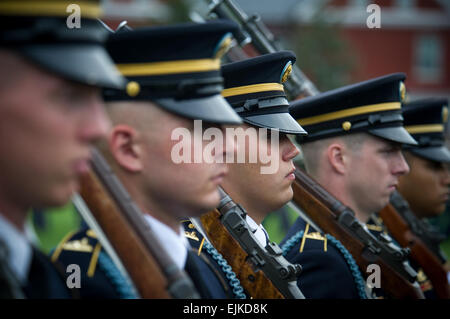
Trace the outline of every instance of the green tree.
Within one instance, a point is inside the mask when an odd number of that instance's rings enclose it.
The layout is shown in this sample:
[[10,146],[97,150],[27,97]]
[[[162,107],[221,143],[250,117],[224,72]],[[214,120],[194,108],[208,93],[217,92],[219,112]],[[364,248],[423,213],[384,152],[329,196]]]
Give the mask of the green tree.
[[357,57],[348,42],[342,34],[342,28],[339,24],[327,22],[322,14],[320,13],[313,18],[311,25],[296,25],[290,35],[289,40],[292,45],[292,49],[296,52],[297,58],[297,64],[302,70],[307,75],[320,91],[325,91],[349,84],[351,81],[351,75],[357,64]]

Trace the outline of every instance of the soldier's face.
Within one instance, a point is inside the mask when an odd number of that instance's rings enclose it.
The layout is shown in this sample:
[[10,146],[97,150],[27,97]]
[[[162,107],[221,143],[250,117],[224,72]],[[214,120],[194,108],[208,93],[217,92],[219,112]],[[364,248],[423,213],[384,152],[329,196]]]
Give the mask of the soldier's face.
[[109,122],[104,111],[99,90],[94,88],[69,82],[42,70],[20,59],[10,56],[5,56],[17,65],[18,70],[13,83],[0,89],[0,147],[2,151],[0,158],[0,194],[24,208],[33,207],[61,205],[67,202],[78,184],[77,180],[80,174],[88,170],[89,149],[90,143],[106,134]]
[[[199,132],[195,130],[193,120],[180,117],[153,106],[156,113],[152,113],[156,120],[152,120],[153,125],[149,125],[147,130],[143,135],[142,144],[142,161],[145,165],[142,171],[144,187],[144,191],[148,196],[149,209],[155,214],[161,209],[174,217],[198,216],[214,208],[219,204],[220,198],[217,188],[228,171],[225,157],[236,151],[234,142],[225,138],[222,149],[218,149],[205,156],[200,155],[199,161],[195,161],[194,156],[195,152],[204,150],[209,141],[204,140],[202,134],[207,128],[212,126],[202,122],[203,131]],[[189,152],[188,161],[180,162],[175,155],[179,155],[179,151],[175,146],[182,142],[184,147],[182,152]],[[181,130],[187,133],[183,138],[175,137],[174,132]],[[218,129],[225,135],[225,127],[213,125]]]
[[[279,147],[271,148],[272,139],[267,137],[258,130],[257,148],[253,147],[249,138],[238,140],[238,154],[241,150],[245,150],[246,158],[245,163],[234,163],[229,165],[230,172],[224,180],[223,186],[232,198],[246,206],[256,208],[257,213],[276,210],[291,200],[293,195],[292,184],[295,178],[292,173],[295,168],[293,162],[293,158],[300,152],[297,148],[289,139],[285,134],[279,133]],[[276,165],[272,163],[277,169],[269,174],[265,174],[262,168],[267,167],[267,163],[263,163],[260,154],[266,154],[276,161]],[[252,162],[250,153],[257,151],[256,162]],[[260,219],[266,216],[250,216],[256,219]],[[250,127],[245,124],[241,126],[245,129]],[[249,211],[249,214],[256,213]]]
[[409,168],[404,158],[399,144],[389,142],[385,140],[368,135],[358,150],[353,152],[348,158],[349,162],[348,175],[347,180],[350,193],[354,203],[358,209],[366,214],[376,212],[383,208],[389,201],[390,196],[398,186],[398,180],[400,176],[408,173]]
[[401,177],[399,183],[399,191],[408,202],[411,208],[416,215],[421,218],[426,217],[432,217],[440,214],[445,210],[445,206],[449,196],[450,174],[447,166],[443,163],[427,160],[409,153],[408,160],[411,169],[409,174]]

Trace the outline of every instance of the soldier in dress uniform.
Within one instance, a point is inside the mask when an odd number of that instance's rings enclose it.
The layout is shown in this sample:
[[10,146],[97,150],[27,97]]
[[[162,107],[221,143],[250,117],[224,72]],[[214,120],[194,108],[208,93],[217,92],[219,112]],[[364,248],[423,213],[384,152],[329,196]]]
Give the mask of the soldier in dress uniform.
[[84,1],[81,5],[80,29],[70,29],[67,24],[67,5],[58,1],[5,1],[0,1],[0,147],[2,151],[0,163],[0,296],[4,298],[63,298],[72,297],[64,279],[65,269],[53,265],[47,257],[29,243],[25,235],[25,221],[31,208],[59,206],[68,202],[77,185],[77,177],[88,169],[90,143],[105,136],[109,125],[101,96],[101,88],[120,89],[125,82],[102,45],[108,34],[97,21],[100,12],[99,1]]
[[[427,222],[426,218],[436,216],[444,212],[449,193],[450,175],[447,165],[450,161],[450,152],[445,145],[444,126],[447,121],[448,101],[444,98],[428,98],[402,104],[405,129],[411,134],[418,143],[417,145],[404,147],[405,158],[410,168],[410,173],[399,178],[398,191],[391,196],[391,203],[399,212],[403,211],[398,205],[407,205],[413,215],[403,216],[415,233],[444,264],[446,260],[438,244],[444,239],[433,226]],[[411,263],[418,273],[418,281],[424,293],[427,298],[437,298],[431,282],[421,267],[415,263]],[[384,224],[384,220],[377,214],[373,214],[368,226],[376,234],[389,234],[389,230]]]
[[[264,248],[270,240],[261,222],[269,213],[283,206],[292,198],[293,194],[291,186],[294,179],[293,172],[294,168],[293,159],[300,152],[287,135],[306,135],[305,130],[293,119],[288,110],[289,104],[284,89],[283,84],[287,79],[296,60],[294,53],[289,51],[281,51],[223,65],[221,70],[225,80],[222,94],[234,109],[243,119],[244,123],[235,132],[237,147],[237,155],[231,162],[228,173],[221,184],[224,190],[234,201],[242,206],[247,212],[246,219],[250,228]],[[212,248],[205,249],[204,238],[191,222],[186,221],[185,227],[192,246],[197,247],[199,251],[207,251],[211,258],[217,258],[219,252],[210,253]],[[265,161],[263,157],[270,155],[270,161]]]
[[[308,136],[301,140],[305,166],[308,174],[312,177],[336,198],[355,212],[355,217],[363,223],[367,222],[371,214],[384,207],[387,203],[398,182],[398,178],[409,170],[401,152],[401,144],[417,144],[402,125],[401,102],[404,95],[404,74],[396,73],[336,89],[293,102],[290,111],[291,115],[308,131]],[[316,229],[304,218],[300,217],[292,227],[281,244],[285,251],[288,260],[302,265],[303,270],[299,277],[299,285],[307,298],[367,298],[367,293],[362,276],[351,254],[345,249],[345,245]]]
[[[444,134],[448,120],[448,98],[430,98],[404,103],[404,109],[405,127],[418,142],[418,146],[405,149],[404,153],[407,161],[410,166],[410,173],[400,178],[398,190],[408,203],[412,211],[419,220],[420,225],[428,240],[425,240],[429,247],[444,264],[447,258],[440,249],[439,244],[445,237],[438,232],[426,219],[440,215],[445,211],[445,205],[448,201],[450,178],[449,170],[450,158],[450,152],[445,143],[445,138]],[[419,192],[415,192],[410,188],[410,184],[422,185]]]
[[406,199],[416,217],[420,219],[434,217],[441,214],[445,211],[445,206],[448,200],[450,180],[450,174],[448,168],[450,161],[450,151],[445,145],[444,131],[448,116],[448,100],[444,98],[432,98],[419,100],[403,104],[403,114],[405,121],[405,127],[410,134],[417,140],[418,145],[405,148],[405,157],[410,167],[410,173],[400,178],[399,183],[398,190],[402,196]]
[[[217,206],[219,202],[218,186],[227,170],[224,158],[235,151],[234,141],[226,140],[221,150],[207,154],[198,163],[193,160],[195,150],[192,146],[205,146],[207,142],[202,135],[210,127],[224,131],[224,125],[241,124],[241,119],[220,94],[223,88],[220,70],[220,60],[231,40],[231,34],[237,27],[233,22],[215,21],[202,24],[185,24],[118,31],[110,36],[107,47],[119,70],[129,80],[125,91],[105,90],[104,94],[113,126],[104,145],[99,146],[105,157],[133,199],[143,212],[146,220],[168,254],[180,268],[186,270],[202,298],[233,298],[233,293],[225,277],[216,271],[210,261],[189,246],[180,225],[181,219],[203,213]],[[75,263],[80,265],[82,274],[80,293],[82,297],[113,298],[136,297],[130,286],[111,263],[92,230],[85,230],[63,240],[54,252],[52,258],[68,264]],[[180,151],[178,147],[181,142],[189,142],[188,148]],[[190,154],[187,162],[183,160],[186,151]],[[200,133],[196,131],[198,124],[202,126]]]

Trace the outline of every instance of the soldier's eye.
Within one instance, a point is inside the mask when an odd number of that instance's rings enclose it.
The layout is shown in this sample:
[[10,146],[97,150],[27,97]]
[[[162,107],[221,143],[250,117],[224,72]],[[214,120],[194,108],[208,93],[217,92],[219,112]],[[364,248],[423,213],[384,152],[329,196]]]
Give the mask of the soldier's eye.
[[444,164],[439,162],[433,161],[428,161],[427,164],[427,166],[431,169],[435,171],[445,170],[446,168]]

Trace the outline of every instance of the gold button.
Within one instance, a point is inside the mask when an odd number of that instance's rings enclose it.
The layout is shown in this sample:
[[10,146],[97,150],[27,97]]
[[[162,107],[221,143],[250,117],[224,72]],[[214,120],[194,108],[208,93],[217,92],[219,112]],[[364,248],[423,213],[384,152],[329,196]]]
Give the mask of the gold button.
[[138,95],[140,91],[140,87],[139,83],[138,83],[134,81],[130,81],[127,85],[126,87],[126,91],[129,96],[134,97]]
[[342,123],[342,128],[346,131],[350,130],[352,125],[351,124],[349,121],[346,121]]

